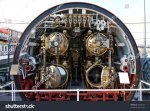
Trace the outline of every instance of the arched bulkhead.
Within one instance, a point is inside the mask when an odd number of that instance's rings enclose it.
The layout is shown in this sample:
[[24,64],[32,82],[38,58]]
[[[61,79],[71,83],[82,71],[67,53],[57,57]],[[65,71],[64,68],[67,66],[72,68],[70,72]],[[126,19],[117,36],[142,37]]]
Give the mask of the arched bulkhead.
[[[19,64],[19,69],[18,74],[15,78],[16,85],[18,89],[25,89],[29,90],[40,89],[108,89],[132,89],[137,88],[140,77],[141,68],[139,54],[137,46],[133,37],[129,30],[119,18],[107,10],[103,8],[93,4],[80,2],[72,2],[70,3],[66,3],[55,6],[45,11],[32,21],[22,34],[15,52],[13,64]],[[82,100],[102,100],[106,101],[113,100],[115,101],[120,100],[131,100],[134,93],[129,91],[127,92],[100,92],[98,93],[85,91],[80,94]],[[58,97],[58,92],[54,93],[49,92],[47,93],[21,93],[22,98],[30,100],[71,100],[71,96],[75,96],[76,94],[68,92],[60,93],[61,97]],[[125,77],[129,83],[122,83],[121,77]],[[105,99],[103,95],[107,96]]]

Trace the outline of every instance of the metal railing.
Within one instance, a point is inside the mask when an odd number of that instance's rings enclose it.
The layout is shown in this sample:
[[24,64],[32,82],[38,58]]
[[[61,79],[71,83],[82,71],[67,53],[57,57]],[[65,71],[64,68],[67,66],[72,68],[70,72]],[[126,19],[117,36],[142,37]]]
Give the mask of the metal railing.
[[0,90],[0,92],[6,92],[4,93],[8,92],[11,93],[11,100],[14,101],[16,100],[16,93],[19,92],[36,92],[34,93],[39,92],[76,92],[77,94],[77,101],[80,101],[80,92],[86,91],[91,92],[100,92],[111,91],[115,91],[113,92],[118,91],[137,91],[139,92],[138,101],[142,101],[142,92],[145,91],[150,91],[150,89],[142,89],[142,84],[146,84],[146,85],[150,86],[150,83],[144,82],[146,81],[141,80],[139,84],[139,89],[69,89],[53,90],[17,90],[15,89],[15,85],[14,81],[9,82],[4,85],[0,86],[0,89],[5,88],[7,86],[11,86],[11,90]]
[[[139,84],[139,89],[142,89],[142,84],[144,84],[150,86],[150,83],[146,82],[142,80],[141,80]],[[143,100],[142,97],[142,90],[139,90],[139,92],[138,101],[142,101]],[[145,89],[147,90],[143,90],[146,91],[150,91],[150,89]]]
[[3,85],[0,85],[0,89],[2,89],[8,86],[12,87],[11,88],[11,90],[0,90],[0,92],[7,92],[7,91],[11,93],[11,100],[13,101],[17,100],[15,99],[16,97],[16,93],[14,92],[15,90],[15,85],[14,81],[10,81],[12,82],[9,82]]
[[145,91],[150,91],[150,89],[144,89],[142,88],[142,84],[146,84],[146,85],[150,86],[150,83],[144,82],[146,81],[141,80],[139,84],[139,89],[70,89],[54,90],[17,90],[15,89],[15,85],[13,81],[6,84],[2,86],[0,86],[0,89],[10,85],[11,86],[11,90],[0,90],[0,92],[6,92],[4,93],[8,92],[12,93],[11,94],[12,101],[15,101],[17,91],[18,92],[35,92],[33,93],[40,92],[76,92],[77,94],[77,101],[80,101],[80,92],[88,91],[89,92],[103,92],[107,91],[105,92],[109,91],[113,92],[118,91],[137,91],[139,92],[138,101],[142,101],[142,92]]

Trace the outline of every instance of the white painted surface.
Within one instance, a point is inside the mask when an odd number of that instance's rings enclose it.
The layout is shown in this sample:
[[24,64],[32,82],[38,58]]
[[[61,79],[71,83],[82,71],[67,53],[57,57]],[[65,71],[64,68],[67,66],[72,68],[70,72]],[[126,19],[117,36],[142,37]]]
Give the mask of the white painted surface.
[[124,72],[120,72],[118,73],[119,75],[119,79],[121,84],[130,84],[129,77],[128,78],[128,73]]

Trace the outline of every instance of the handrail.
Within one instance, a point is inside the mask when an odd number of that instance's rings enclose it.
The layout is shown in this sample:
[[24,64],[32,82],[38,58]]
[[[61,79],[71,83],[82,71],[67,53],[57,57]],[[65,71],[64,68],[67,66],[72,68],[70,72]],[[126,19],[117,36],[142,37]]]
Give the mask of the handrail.
[[[8,91],[11,92],[11,100],[14,101],[15,101],[16,96],[14,90],[15,92],[15,85],[14,81],[11,81],[3,85],[0,85],[0,89],[4,88],[8,86],[11,86],[11,90]],[[5,90],[0,90],[0,92],[3,92]]]
[[139,85],[139,89],[65,89],[51,90],[17,90],[15,89],[15,85],[13,81],[10,82],[2,86],[0,86],[0,89],[5,87],[11,85],[12,89],[11,87],[12,90],[0,90],[0,92],[11,92],[12,94],[12,101],[15,101],[15,93],[20,92],[76,92],[77,94],[77,101],[79,101],[80,92],[85,92],[83,91],[92,92],[103,92],[108,91],[112,92],[119,91],[139,91],[139,96],[138,100],[141,101],[142,101],[142,91],[150,91],[150,89],[142,89],[142,84],[146,84],[146,85],[150,86],[150,83],[144,82],[146,81],[141,80]]

